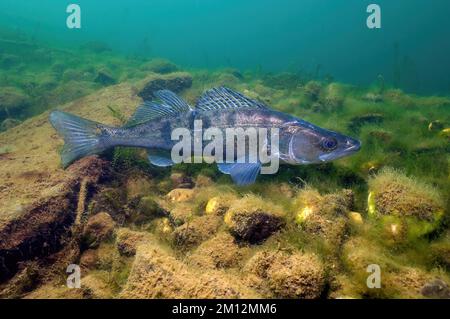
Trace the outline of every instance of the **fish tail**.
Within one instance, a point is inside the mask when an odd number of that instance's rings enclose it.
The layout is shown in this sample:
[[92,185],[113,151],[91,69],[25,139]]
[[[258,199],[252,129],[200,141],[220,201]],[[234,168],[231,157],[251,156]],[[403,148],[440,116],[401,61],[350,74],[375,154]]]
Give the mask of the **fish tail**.
[[61,159],[63,167],[65,168],[75,161],[84,157],[102,152],[111,146],[109,131],[106,126],[96,122],[81,118],[71,114],[59,111],[54,111],[50,114],[49,119],[52,125],[63,138],[65,143],[61,153]]

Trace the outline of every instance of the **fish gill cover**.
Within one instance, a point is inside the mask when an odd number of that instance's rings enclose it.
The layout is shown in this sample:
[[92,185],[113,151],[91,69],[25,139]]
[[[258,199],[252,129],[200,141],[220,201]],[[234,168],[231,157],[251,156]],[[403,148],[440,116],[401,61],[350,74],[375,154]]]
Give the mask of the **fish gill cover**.
[[[450,36],[446,21],[450,13],[450,3],[444,0],[366,1],[287,0],[149,1],[43,1],[1,0],[0,13],[0,298],[450,298],[450,238],[449,221],[450,157]],[[225,163],[214,164],[194,157],[177,164],[172,155],[171,133],[178,127],[195,131],[195,121],[201,119],[204,127],[229,128],[238,125],[279,129],[278,157],[281,165],[275,174],[261,174],[261,162]]]

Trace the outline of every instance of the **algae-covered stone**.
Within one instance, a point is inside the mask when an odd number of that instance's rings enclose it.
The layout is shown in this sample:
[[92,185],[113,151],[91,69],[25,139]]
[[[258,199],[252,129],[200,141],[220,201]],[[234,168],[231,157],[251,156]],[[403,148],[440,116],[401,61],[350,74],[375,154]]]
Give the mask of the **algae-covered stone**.
[[385,169],[377,175],[369,180],[370,193],[373,198],[374,208],[378,214],[384,215],[413,216],[423,220],[433,220],[435,216],[443,210],[442,200],[439,194],[434,188],[415,179],[409,177],[397,171],[390,169]]
[[192,219],[195,215],[194,209],[192,205],[188,203],[180,203],[176,205],[174,206],[176,207],[171,208],[169,212],[169,218],[174,225],[176,226],[180,226]]
[[369,187],[368,206],[369,216],[375,217],[384,228],[399,241],[417,238],[432,231],[439,225],[442,218],[444,210],[442,200],[440,194],[432,187],[392,169],[385,169],[369,180]]
[[192,189],[187,189],[181,188],[179,189],[175,189],[171,191],[167,194],[167,197],[170,201],[179,203],[180,202],[185,202],[190,200],[194,198],[196,192]]
[[134,231],[127,228],[120,228],[117,232],[116,244],[118,250],[121,255],[129,257],[135,255],[137,246],[142,243],[152,240],[152,236],[148,233],[144,232]]
[[213,197],[210,199],[208,201],[205,208],[205,213],[207,214],[218,215],[224,215],[229,208],[232,204],[235,199],[236,201],[236,197],[234,194],[228,193],[230,194],[225,194]]
[[450,299],[450,288],[448,284],[442,280],[440,279],[436,279],[424,285],[421,290],[422,295],[428,298],[439,299]]
[[304,93],[310,100],[315,101],[318,99],[322,89],[322,87],[320,83],[315,81],[309,81],[304,87]]
[[233,202],[225,215],[224,220],[230,231],[237,239],[244,240],[253,243],[259,243],[267,238],[282,227],[284,223],[283,216],[284,214],[281,208],[262,199],[256,196],[248,195],[248,196]]
[[141,82],[138,89],[139,91],[138,95],[145,100],[151,100],[155,98],[154,93],[159,90],[167,89],[177,93],[192,86],[192,78],[189,73],[179,72],[163,75],[159,75],[155,74],[151,75],[145,79]]
[[101,241],[109,239],[112,235],[115,227],[115,223],[111,216],[107,213],[101,212],[89,218],[83,231],[84,242],[90,247],[97,247]]
[[4,112],[7,114],[18,112],[21,109],[25,108],[29,105],[30,101],[29,97],[23,92],[17,88],[13,87],[0,87],[0,111]]
[[126,193],[128,200],[130,200],[151,194],[154,188],[153,182],[148,176],[142,175],[133,174],[127,178],[126,183]]
[[15,127],[21,124],[22,123],[20,120],[9,118],[8,118],[4,120],[3,121],[0,125],[0,132],[3,131],[5,131]]
[[325,285],[325,273],[324,268],[317,256],[310,254],[302,254],[298,253],[290,254],[284,252],[262,251],[254,255],[246,265],[245,270],[264,280],[257,282],[257,286],[261,289],[267,288],[275,297],[312,299],[320,297]]
[[142,224],[150,221],[156,218],[161,217],[167,215],[167,212],[159,205],[154,196],[146,196],[141,198],[135,210],[132,214],[131,219],[133,223],[138,224]]
[[95,272],[88,275],[82,278],[81,283],[81,289],[83,293],[83,297],[89,299],[108,299],[112,298],[114,294],[108,281],[109,273],[102,271],[98,271],[100,272]]
[[180,188],[192,188],[194,185],[192,179],[184,174],[180,173],[173,173],[172,175],[171,173],[170,179],[172,183],[172,185],[175,189]]
[[202,216],[193,218],[188,222],[176,228],[173,233],[173,241],[174,245],[182,249],[189,249],[194,247],[213,236],[218,230],[221,224],[221,219],[216,216]]
[[189,264],[195,265],[203,269],[208,268],[216,269],[237,267],[241,265],[242,260],[249,249],[245,247],[241,247],[236,243],[235,238],[226,232],[223,232],[204,242],[189,256],[188,260]]
[[144,64],[141,68],[142,70],[162,74],[166,74],[178,71],[178,67],[173,63],[168,60],[157,58],[159,59],[154,59]]
[[344,240],[347,229],[348,213],[351,209],[353,205],[353,192],[345,189],[339,192],[330,194],[322,195],[316,190],[308,188],[299,192],[294,202],[297,212],[295,216],[296,223],[301,226],[301,229],[314,237],[321,238],[332,247],[339,245]]
[[210,298],[254,298],[259,296],[256,293],[242,284],[234,277],[228,276],[221,272],[202,269],[191,269],[171,255],[172,254],[159,246],[151,244],[139,245],[128,281],[119,297],[126,298]]

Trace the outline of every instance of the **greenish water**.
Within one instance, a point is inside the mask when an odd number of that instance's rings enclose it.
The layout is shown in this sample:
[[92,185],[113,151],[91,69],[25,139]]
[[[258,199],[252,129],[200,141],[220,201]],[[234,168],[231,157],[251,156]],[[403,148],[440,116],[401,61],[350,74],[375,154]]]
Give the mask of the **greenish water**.
[[[273,269],[262,282],[272,284],[255,295],[276,298],[326,297],[331,298],[428,298],[420,289],[435,277],[450,283],[450,57],[449,0],[398,0],[277,0],[208,0],[50,1],[0,0],[0,166],[0,186],[5,207],[26,207],[20,202],[54,190],[64,172],[48,149],[34,143],[52,131],[51,152],[61,152],[62,142],[46,120],[35,116],[51,110],[69,108],[71,112],[89,114],[89,120],[115,119],[116,123],[126,123],[144,89],[156,80],[174,85],[182,97],[193,106],[205,90],[224,85],[281,111],[362,141],[360,152],[332,162],[315,165],[283,165],[276,175],[260,175],[254,185],[239,188],[213,165],[176,165],[169,169],[153,167],[140,149],[117,147],[101,154],[112,171],[99,185],[85,185],[67,196],[79,199],[77,213],[89,218],[114,219],[113,236],[89,243],[90,237],[74,238],[81,250],[73,253],[79,259],[85,252],[99,254],[100,262],[86,273],[105,285],[107,297],[126,297],[126,285],[137,288],[129,274],[139,270],[130,251],[120,252],[116,247],[134,250],[125,238],[155,236],[155,250],[149,244],[148,251],[163,252],[145,263],[160,259],[162,264],[187,267],[187,274],[168,273],[170,287],[158,287],[163,299],[187,295],[171,288],[188,286],[203,287],[205,280],[197,278],[197,261],[210,283],[209,256],[237,274],[233,280],[245,286],[252,258],[255,267],[267,258],[284,270]],[[59,298],[70,298],[59,275],[48,284],[38,281],[17,290],[0,290],[0,297],[23,296],[36,288],[34,298],[50,295]],[[258,225],[239,225],[244,221],[268,220],[274,228],[260,241],[238,236],[239,230],[259,233]],[[366,285],[367,265],[375,263],[383,267],[383,290],[374,290]],[[366,6],[374,1],[381,6],[381,29],[368,29]],[[69,29],[66,24],[68,4],[75,2],[81,9],[81,29]],[[27,256],[20,248],[0,251],[14,268],[7,279],[15,274],[15,265]],[[299,270],[305,265],[319,271],[305,287],[296,287],[296,282],[305,285]],[[25,238],[18,227],[10,227],[5,236]],[[128,295],[155,298],[146,289]],[[199,291],[199,298],[224,297]],[[27,178],[40,194],[31,194]],[[238,289],[240,295],[227,297],[255,297]],[[42,245],[53,244],[52,232]],[[224,275],[229,271],[221,268],[213,271]],[[32,145],[31,157],[23,143]],[[106,292],[91,286],[93,294]],[[45,255],[38,250],[32,253],[39,258]],[[252,216],[239,221],[239,214]],[[312,287],[310,295],[302,292]],[[310,266],[305,260],[315,260]]]
[[[2,0],[0,4],[0,24],[29,33],[33,38],[45,40],[59,46],[75,47],[87,41],[102,41],[118,52],[149,57],[165,57],[185,67],[215,68],[220,67],[235,67],[241,69],[260,69],[266,71],[282,71],[318,73],[322,76],[331,75],[337,80],[361,85],[370,85],[380,73],[389,82],[411,92],[447,94],[450,90],[450,40],[450,33],[447,22],[450,15],[450,3],[445,0],[426,1],[422,0],[375,1],[381,6],[382,29],[370,31],[366,26],[366,8],[373,1],[287,0],[219,0],[213,1],[191,0],[153,0],[107,1],[53,1]],[[69,3],[78,3],[81,8],[82,27],[78,30],[69,30],[66,26],[66,8]]]

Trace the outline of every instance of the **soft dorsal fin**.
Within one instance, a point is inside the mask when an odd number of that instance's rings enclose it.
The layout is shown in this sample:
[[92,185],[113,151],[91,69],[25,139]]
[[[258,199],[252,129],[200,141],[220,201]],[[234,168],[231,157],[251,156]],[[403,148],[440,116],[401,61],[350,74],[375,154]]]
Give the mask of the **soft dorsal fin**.
[[249,98],[245,96],[240,93],[224,87],[220,87],[218,88],[214,88],[205,92],[200,98],[197,103],[196,108],[204,111],[217,109],[238,108],[267,108],[266,105],[258,101]]
[[129,120],[125,126],[128,127],[147,122],[148,121],[164,117],[174,117],[182,113],[187,112],[191,110],[190,106],[183,100],[174,93],[168,90],[162,90],[154,92],[154,94],[162,103],[158,103],[149,101],[145,101],[143,104],[138,107],[136,111]]

